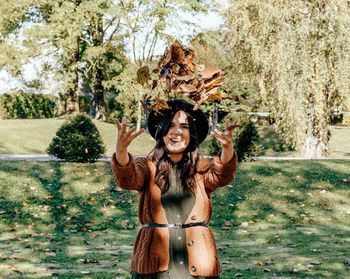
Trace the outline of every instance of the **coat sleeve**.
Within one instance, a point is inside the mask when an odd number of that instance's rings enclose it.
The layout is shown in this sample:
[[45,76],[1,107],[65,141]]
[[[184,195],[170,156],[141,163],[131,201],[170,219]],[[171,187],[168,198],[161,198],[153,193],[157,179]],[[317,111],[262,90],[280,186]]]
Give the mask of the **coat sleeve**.
[[204,158],[198,163],[197,171],[203,175],[203,179],[206,191],[210,193],[218,188],[226,185],[232,181],[235,177],[235,172],[237,168],[238,162],[238,157],[235,151],[231,160],[225,164],[222,164],[220,157],[221,151],[218,155],[212,158]]
[[112,161],[111,161],[114,178],[115,181],[118,186],[126,190],[134,190],[141,191],[144,185],[148,182],[149,178],[149,171],[147,165],[148,159],[144,157],[142,158],[137,158],[134,160],[132,155],[128,152],[129,158],[129,163],[125,166],[121,166],[117,161],[115,152],[112,157]]

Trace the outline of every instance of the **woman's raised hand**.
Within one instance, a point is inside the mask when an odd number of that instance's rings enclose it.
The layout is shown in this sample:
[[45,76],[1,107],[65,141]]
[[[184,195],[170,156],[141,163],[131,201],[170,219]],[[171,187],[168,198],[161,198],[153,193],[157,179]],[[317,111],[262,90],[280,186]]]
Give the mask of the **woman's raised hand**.
[[132,127],[127,131],[126,123],[126,119],[124,116],[122,119],[122,123],[119,122],[118,119],[114,119],[118,129],[118,133],[116,149],[116,158],[119,164],[123,166],[127,165],[129,162],[129,157],[127,152],[127,148],[134,139],[141,134],[144,130],[143,128],[138,131],[139,132],[134,133],[136,129],[136,127]]
[[226,127],[224,131],[222,132],[216,129],[210,133],[212,134],[211,135],[215,137],[221,144],[222,148],[221,158],[221,162],[224,163],[228,162],[232,159],[233,153],[233,147],[232,143],[233,139],[233,135],[234,129],[238,126],[237,124],[239,120],[240,119],[236,119],[232,125],[230,125],[230,121],[226,119]]

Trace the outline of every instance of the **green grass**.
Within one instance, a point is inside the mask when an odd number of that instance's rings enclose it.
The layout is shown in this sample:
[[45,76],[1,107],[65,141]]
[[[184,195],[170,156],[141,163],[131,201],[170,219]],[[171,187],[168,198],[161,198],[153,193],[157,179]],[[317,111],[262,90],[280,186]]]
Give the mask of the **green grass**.
[[[274,162],[259,161],[239,164],[235,182],[215,192],[213,196],[213,216],[210,224],[215,236],[223,271],[221,278],[225,279],[234,278],[240,274],[245,278],[350,278],[350,190],[349,161],[288,161]],[[109,163],[80,164],[59,162],[1,161],[0,165],[0,278],[127,278],[134,240],[139,226],[137,219],[138,194],[121,190],[114,184]]]
[[[46,154],[46,150],[59,127],[64,123],[64,119],[58,118],[52,119],[36,119],[4,120],[0,120],[0,154]],[[106,148],[105,156],[111,156],[115,150],[117,131],[115,124],[98,121],[94,121],[101,135]],[[149,134],[143,133],[130,145],[129,150],[133,155],[146,155],[154,148],[154,141]]]
[[[263,147],[265,152],[264,156],[286,157],[284,156],[297,157],[301,155],[297,152],[292,150],[289,150],[283,147],[283,141],[281,137],[276,133],[272,127],[268,126],[259,126],[258,130]],[[330,152],[328,157],[336,157],[341,158],[350,156],[350,140],[349,142],[350,134],[350,129],[340,129],[335,126],[330,127],[331,136],[329,146]]]
[[[4,120],[0,120],[0,154],[46,154],[46,150],[59,127],[63,124],[64,119],[60,118],[46,119]],[[282,144],[282,140],[271,127],[257,127],[261,138],[261,144],[265,147],[265,156],[299,156],[298,152],[292,151],[284,150]],[[350,129],[337,129],[331,126],[330,157],[350,157]],[[111,156],[115,150],[116,138],[117,130],[115,124],[98,121],[94,121],[101,134],[104,143],[106,147],[105,156]],[[143,133],[130,144],[129,151],[134,155],[146,155],[150,153],[154,146],[155,142],[149,134]],[[208,146],[210,137],[201,145],[201,154],[208,154]]]

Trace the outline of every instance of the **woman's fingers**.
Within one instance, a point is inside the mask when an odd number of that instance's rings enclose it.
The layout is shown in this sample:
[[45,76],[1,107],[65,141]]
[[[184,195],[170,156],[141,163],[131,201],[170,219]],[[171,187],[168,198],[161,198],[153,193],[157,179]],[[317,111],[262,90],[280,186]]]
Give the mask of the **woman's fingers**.
[[115,123],[117,126],[118,130],[121,130],[121,125],[118,119],[114,119]]
[[213,130],[215,131],[211,131],[211,135],[213,136],[222,143],[222,142],[224,139],[224,137],[216,132],[218,130]]
[[124,115],[122,119],[121,129],[124,133],[126,130],[126,118]]
[[132,140],[139,136],[140,134],[144,132],[144,128],[141,129],[137,132],[132,135],[131,136]]
[[128,136],[130,136],[136,129],[136,128],[134,125],[133,127],[129,129],[129,131],[125,134]]

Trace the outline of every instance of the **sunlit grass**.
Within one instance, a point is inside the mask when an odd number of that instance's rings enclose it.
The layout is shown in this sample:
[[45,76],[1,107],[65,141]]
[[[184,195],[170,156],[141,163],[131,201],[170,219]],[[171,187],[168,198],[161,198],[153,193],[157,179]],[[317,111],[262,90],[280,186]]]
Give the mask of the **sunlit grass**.
[[[51,142],[56,133],[58,128],[64,123],[64,119],[60,118],[54,118],[52,119],[28,119],[6,120],[0,120],[0,154],[46,154],[46,150]],[[99,121],[93,121],[100,133],[106,149],[105,156],[111,156],[115,150],[116,144],[117,129],[115,124]],[[154,146],[154,141],[149,134],[143,133],[130,145],[129,150],[133,155],[146,155],[151,152]]]
[[[240,274],[245,278],[347,278],[349,272],[350,252],[350,200],[349,179],[350,161],[293,161],[271,162],[258,161],[240,164],[235,181],[213,193],[213,215],[210,225],[214,233],[223,270],[221,278],[230,279]],[[129,270],[134,240],[140,226],[137,219],[137,193],[124,191],[115,186],[109,163],[80,164],[57,162],[1,161],[0,169],[0,278],[17,278],[129,278]]]
[[[64,118],[54,118],[52,119],[29,119],[7,120],[0,120],[0,154],[46,154],[46,150],[55,134],[57,130],[64,122]],[[293,157],[301,155],[296,152],[287,150],[283,146],[283,139],[274,131],[272,127],[266,126],[262,126],[257,128],[261,139],[261,144],[265,147],[265,156],[291,156]],[[346,157],[350,156],[350,129],[338,129],[335,127],[330,127],[331,132],[330,147],[330,157]],[[117,129],[114,123],[110,123],[98,121],[94,121],[101,135],[106,148],[105,156],[111,156],[115,150],[116,144]],[[143,133],[130,144],[129,151],[134,155],[148,155],[154,147],[155,142],[149,134]],[[201,146],[201,151],[203,155],[208,154],[208,147],[210,136]]]

